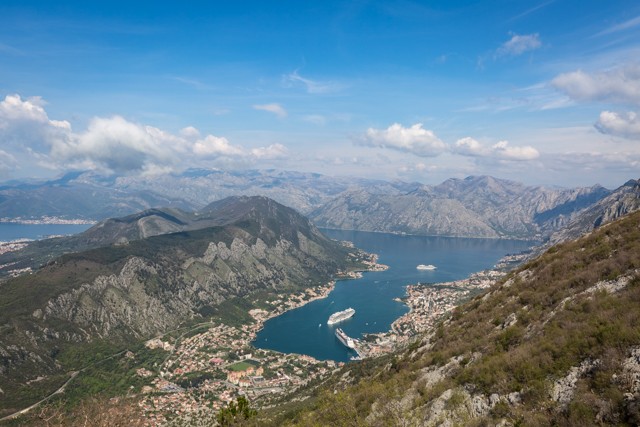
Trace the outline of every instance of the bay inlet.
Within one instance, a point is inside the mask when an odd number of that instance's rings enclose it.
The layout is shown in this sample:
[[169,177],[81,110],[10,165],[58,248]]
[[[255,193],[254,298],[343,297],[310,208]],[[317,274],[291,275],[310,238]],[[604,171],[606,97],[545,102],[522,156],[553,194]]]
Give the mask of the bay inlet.
[[[360,279],[338,281],[334,289],[326,298],[317,300],[267,321],[252,343],[256,347],[287,353],[305,354],[321,360],[347,361],[355,354],[340,343],[335,336],[335,329],[340,326],[349,337],[360,338],[363,334],[389,331],[392,322],[407,312],[408,308],[405,304],[393,300],[405,296],[406,285],[417,283],[437,283],[463,279],[475,272],[493,267],[496,262],[505,255],[520,252],[529,248],[533,242],[512,240],[452,238],[444,237],[404,236],[392,234],[322,229],[323,233],[332,239],[352,241],[357,247],[379,255],[379,262],[389,266],[388,270],[380,272],[365,272]],[[357,311],[354,316],[336,325],[327,325],[327,320],[331,314],[352,307]],[[416,270],[418,264],[432,264],[436,266],[435,270]]]

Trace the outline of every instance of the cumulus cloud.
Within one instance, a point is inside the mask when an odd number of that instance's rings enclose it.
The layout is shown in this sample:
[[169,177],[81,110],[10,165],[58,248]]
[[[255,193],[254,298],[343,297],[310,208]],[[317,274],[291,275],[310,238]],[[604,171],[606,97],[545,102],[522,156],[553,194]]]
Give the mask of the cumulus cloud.
[[[44,108],[44,102],[39,98],[22,99],[17,95],[9,95],[0,104],[0,139],[6,148],[21,149],[40,163],[60,168],[96,169],[108,172],[131,172],[154,173],[179,169],[195,165],[209,166],[212,161],[226,162],[230,159],[247,162],[254,160],[283,158],[287,152],[282,144],[248,149],[232,144],[225,138],[209,134],[204,136],[194,127],[185,127],[177,135],[155,127],[132,122],[120,116],[93,118],[89,123],[87,129],[81,132],[75,132],[68,121],[50,120]],[[0,151],[0,172],[15,164],[15,158],[8,152]],[[20,142],[12,147],[11,140]]]
[[305,87],[307,92],[311,94],[320,94],[334,92],[339,90],[343,87],[337,83],[329,81],[320,81],[314,80],[300,76],[296,70],[291,73],[283,76],[283,80],[286,85],[293,86],[301,86]]
[[277,143],[266,147],[262,147],[254,148],[250,150],[251,155],[258,159],[266,159],[270,160],[287,158],[288,151],[284,145]]
[[627,138],[640,138],[640,118],[637,113],[632,111],[624,113],[605,111],[601,112],[598,120],[595,125],[596,129],[602,133]]
[[44,108],[44,101],[39,97],[32,97],[24,100],[18,95],[7,95],[4,100],[0,104],[0,128],[6,129],[7,127],[16,125],[21,122],[34,122],[47,123],[49,120]]
[[509,146],[508,141],[501,141],[491,146],[485,146],[478,141],[470,137],[466,137],[456,141],[451,149],[453,153],[465,156],[503,160],[520,161],[525,161],[537,159],[540,155],[538,151],[533,147],[529,146]]
[[362,145],[385,148],[411,153],[418,156],[425,157],[433,157],[438,155],[446,150],[446,145],[436,136],[434,132],[423,128],[423,124],[419,123],[413,125],[407,128],[397,123],[396,123],[383,130],[369,128],[364,135],[356,141]]
[[132,123],[119,116],[108,118],[94,118],[90,123],[87,130],[80,134],[68,133],[67,137],[51,141],[51,154],[53,159],[62,163],[81,164],[92,164],[97,168],[102,168],[119,172],[135,170],[145,170],[149,164],[166,164],[172,161],[170,147],[163,143],[165,139],[172,139],[157,129]]
[[207,135],[205,138],[197,140],[194,145],[193,148],[194,153],[200,156],[207,157],[215,157],[224,156],[231,157],[244,155],[244,150],[241,148],[233,145],[225,138],[212,135]]
[[7,95],[4,100],[0,102],[0,133],[4,147],[10,147],[16,150],[24,150],[28,147],[40,150],[47,147],[47,142],[65,137],[65,134],[69,132],[71,127],[68,121],[50,120],[44,108],[45,102],[39,97],[32,97],[23,99],[18,95]]
[[528,51],[531,51],[540,48],[542,45],[538,33],[526,35],[520,35],[513,33],[511,39],[502,44],[495,52],[495,57],[497,58],[501,57],[518,56]]
[[184,137],[190,139],[195,139],[201,136],[199,130],[192,126],[188,126],[180,130],[180,134]]
[[499,158],[507,160],[513,160],[520,161],[533,160],[539,157],[539,152],[534,148],[530,146],[514,147],[509,146],[507,141],[501,141],[491,147],[492,152]]
[[488,154],[488,150],[478,141],[470,137],[466,137],[456,141],[453,146],[452,151],[457,154],[476,157],[477,156],[483,156]]
[[640,65],[634,64],[602,72],[590,74],[579,70],[559,75],[550,82],[554,87],[563,92],[571,98],[577,101],[599,101],[640,105]]
[[288,114],[286,110],[279,104],[275,103],[271,103],[269,104],[252,105],[254,109],[259,110],[266,111],[274,114],[278,117],[281,118],[285,118]]

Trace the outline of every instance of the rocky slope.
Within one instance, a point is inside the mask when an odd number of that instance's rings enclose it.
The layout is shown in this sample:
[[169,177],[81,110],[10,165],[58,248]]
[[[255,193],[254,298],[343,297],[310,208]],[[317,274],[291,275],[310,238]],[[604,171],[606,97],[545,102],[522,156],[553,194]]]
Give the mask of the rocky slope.
[[[207,213],[208,220],[199,223],[194,219],[189,230],[132,240],[125,243],[62,256],[33,274],[24,275],[1,284],[0,303],[0,377],[3,391],[0,395],[0,408],[7,411],[22,398],[43,385],[36,380],[41,376],[49,378],[70,369],[77,369],[82,357],[70,363],[71,355],[81,353],[86,348],[88,358],[98,344],[111,348],[140,340],[177,327],[185,322],[222,315],[221,304],[257,291],[282,292],[325,283],[338,271],[347,269],[351,264],[348,249],[326,238],[306,219],[293,210],[264,197],[245,197],[224,200],[193,216],[197,218]],[[148,214],[119,220],[129,225],[129,231],[146,227]],[[178,218],[157,215],[156,223],[184,225]],[[220,225],[210,226],[215,219]]]
[[640,425],[640,281],[640,211],[599,228],[587,236],[552,247],[546,253],[522,266],[484,293],[460,307],[438,327],[395,356],[345,367],[312,399],[304,404],[290,404],[279,411],[265,413],[259,424],[286,425],[430,426],[443,425],[485,426],[596,425]]
[[629,180],[629,181],[609,195],[596,203],[580,212],[571,223],[551,236],[550,241],[553,244],[574,239],[602,225],[606,224],[634,211],[640,209],[640,180]]
[[611,193],[600,186],[567,190],[551,189],[540,187],[528,187],[515,182],[483,176],[463,179],[450,179],[437,186],[424,186],[409,192],[393,194],[382,194],[359,190],[344,193],[309,215],[321,227],[391,232],[401,232],[414,234],[471,237],[540,239],[563,227],[580,211]]

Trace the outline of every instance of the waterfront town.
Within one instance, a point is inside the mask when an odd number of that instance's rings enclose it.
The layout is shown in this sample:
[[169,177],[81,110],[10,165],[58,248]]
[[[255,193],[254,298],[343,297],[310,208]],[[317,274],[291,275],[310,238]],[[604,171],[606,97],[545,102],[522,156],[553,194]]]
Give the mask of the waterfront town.
[[499,260],[493,269],[475,273],[464,279],[456,281],[434,284],[425,284],[421,283],[408,285],[406,289],[406,297],[398,300],[403,302],[409,307],[410,311],[393,322],[390,331],[382,333],[367,335],[364,340],[358,340],[358,351],[361,356],[372,357],[389,352],[407,345],[415,335],[427,333],[433,330],[444,317],[462,303],[483,290],[488,289],[505,276],[510,269],[524,261],[529,253],[520,253],[521,254],[508,255]]
[[[136,372],[147,383],[141,390],[144,396],[140,404],[149,425],[163,425],[175,418],[191,419],[191,417],[210,418],[220,409],[242,395],[247,397],[254,405],[262,407],[269,406],[274,400],[293,393],[300,388],[322,379],[344,364],[333,360],[319,361],[309,356],[296,354],[285,354],[269,350],[257,349],[250,344],[266,320],[320,298],[326,298],[336,285],[334,280],[326,285],[309,288],[294,294],[282,295],[262,303],[267,307],[249,310],[252,321],[238,326],[212,322],[198,325],[182,335],[152,339],[146,342],[146,347],[151,350],[161,350],[167,353],[163,363],[151,370],[142,368]],[[383,271],[389,267],[377,263],[377,255],[357,251],[352,257],[361,261],[368,271]],[[361,271],[344,271],[338,273],[337,278],[354,279],[361,277]],[[343,245],[350,247],[346,241]]]
[[[144,369],[138,370],[138,375],[147,379],[148,384],[141,389],[145,396],[140,403],[149,425],[165,424],[174,418],[213,417],[216,412],[240,396],[245,396],[257,407],[268,407],[276,400],[286,396],[296,396],[296,391],[312,383],[318,383],[342,366],[343,362],[320,361],[306,355],[288,354],[252,347],[251,342],[266,320],[319,298],[324,298],[332,291],[335,281],[326,285],[307,289],[292,295],[283,295],[266,302],[268,309],[254,309],[249,311],[252,321],[241,326],[233,326],[222,324],[208,324],[204,330],[198,328],[196,333],[175,338],[150,340],[145,345],[151,349],[163,349],[168,355],[155,372]],[[394,322],[390,331],[354,339],[358,358],[377,357],[407,345],[415,335],[429,331],[448,313],[467,298],[491,286],[506,274],[504,269],[523,260],[523,255],[502,258],[496,269],[477,273],[464,280],[438,284],[416,284],[407,286],[407,296],[403,300],[410,308],[409,312]],[[377,263],[377,257],[373,254],[367,262],[370,270],[379,271],[388,268]],[[359,274],[343,272],[342,277],[356,278]]]
[[161,349],[167,352],[167,357],[155,373],[146,369],[137,370],[138,375],[147,379],[149,384],[141,388],[146,397],[139,403],[150,425],[163,424],[175,417],[204,416],[211,415],[240,395],[246,396],[255,404],[266,406],[276,397],[291,393],[317,379],[323,378],[343,364],[332,361],[319,361],[306,355],[288,354],[254,348],[250,344],[266,320],[319,298],[325,298],[334,287],[335,281],[326,285],[307,289],[296,294],[283,296],[266,302],[272,309],[254,309],[249,312],[253,321],[241,326],[232,326],[219,323],[209,325],[206,329],[191,336],[165,339],[159,338],[147,341],[146,347],[150,349]]
[[17,224],[38,225],[48,224],[51,225],[90,225],[98,223],[94,220],[80,219],[67,219],[54,216],[44,216],[40,218],[26,218],[18,217],[12,218],[6,217],[0,218],[0,223],[13,223]]

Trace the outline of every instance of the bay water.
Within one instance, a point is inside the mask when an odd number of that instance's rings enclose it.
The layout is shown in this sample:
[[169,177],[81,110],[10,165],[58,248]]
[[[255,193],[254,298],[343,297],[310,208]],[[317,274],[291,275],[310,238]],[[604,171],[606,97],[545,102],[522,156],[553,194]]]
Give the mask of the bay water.
[[[436,283],[464,279],[472,273],[493,267],[498,260],[508,254],[518,253],[529,248],[533,242],[510,240],[453,238],[444,237],[407,236],[383,233],[322,229],[323,233],[332,239],[352,241],[357,247],[379,255],[378,262],[389,266],[388,270],[381,272],[365,272],[362,279],[338,281],[334,289],[327,298],[314,301],[267,321],[252,343],[255,347],[274,350],[285,353],[305,354],[321,360],[348,361],[354,353],[341,344],[335,337],[335,328],[340,327],[351,337],[360,338],[362,334],[388,331],[393,321],[408,311],[408,306],[393,299],[404,297],[406,285],[418,283]],[[328,317],[333,313],[351,307],[357,311],[353,317],[336,325],[327,325]],[[436,270],[416,270],[418,264],[432,264],[436,266]]]
[[40,240],[49,236],[62,235],[70,235],[82,232],[89,228],[94,224],[26,224],[16,223],[0,222],[0,241],[4,242],[22,239]]

